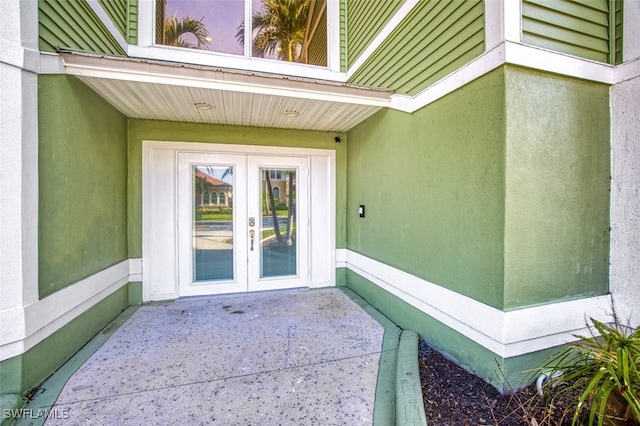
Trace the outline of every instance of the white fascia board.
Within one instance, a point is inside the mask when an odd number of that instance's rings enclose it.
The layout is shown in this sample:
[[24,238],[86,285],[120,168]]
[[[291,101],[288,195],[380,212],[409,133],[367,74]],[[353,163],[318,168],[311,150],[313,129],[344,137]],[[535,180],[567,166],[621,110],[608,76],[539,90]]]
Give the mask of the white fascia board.
[[197,69],[193,69],[192,75],[186,75],[188,71],[182,67],[183,74],[179,75],[170,72],[172,67],[168,67],[166,72],[152,71],[146,71],[139,69],[116,68],[112,66],[102,66],[96,63],[84,63],[80,60],[64,61],[67,74],[79,76],[140,82],[147,83],[239,92],[307,99],[353,104],[384,107],[389,105],[389,98],[390,94],[373,96],[366,96],[367,89],[361,89],[362,96],[356,92],[360,89],[347,89],[351,93],[338,93],[340,87],[335,87],[336,92],[331,92],[332,86],[319,83],[319,90],[313,90],[303,87],[295,87],[297,82],[290,80],[274,79],[273,85],[265,84],[263,79],[259,82],[250,82],[251,78],[246,78],[242,81],[234,81],[214,78],[211,74],[197,76],[203,71]]
[[326,68],[310,65],[290,63],[283,61],[245,57],[241,56],[167,46],[150,46],[146,47],[130,45],[128,52],[130,57],[199,65],[211,67],[216,67],[282,75],[339,82],[347,82],[346,74],[330,70]]
[[97,0],[87,0],[87,2],[92,9],[105,26],[110,33],[125,52],[127,52],[129,45],[104,9],[102,7]]
[[380,32],[356,60],[351,67],[347,70],[346,77],[347,80],[353,76],[357,71],[369,58],[382,44],[421,0],[406,0],[395,15],[390,20]]
[[380,262],[349,250],[336,250],[336,267],[344,266],[447,326],[503,358],[509,358],[550,348],[576,340],[575,335],[591,335],[587,324],[588,317],[602,321],[608,321],[610,312],[611,300],[609,295],[553,303],[508,311],[503,311]]

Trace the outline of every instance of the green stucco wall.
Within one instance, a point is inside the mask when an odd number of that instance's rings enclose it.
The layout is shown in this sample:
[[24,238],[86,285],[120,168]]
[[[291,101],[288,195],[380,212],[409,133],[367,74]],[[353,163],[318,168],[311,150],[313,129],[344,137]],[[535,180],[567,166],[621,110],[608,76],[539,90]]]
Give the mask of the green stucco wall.
[[338,248],[346,247],[346,226],[345,219],[346,193],[346,135],[340,135],[343,142],[337,145],[334,139],[337,133],[331,132],[309,131],[206,124],[182,123],[174,122],[130,119],[128,128],[129,154],[129,205],[128,209],[129,219],[129,257],[142,257],[142,140],[192,142],[273,146],[327,149],[336,151],[336,244]]
[[39,290],[41,298],[127,258],[127,122],[125,117],[75,77],[47,75],[40,75],[39,80],[38,130],[39,134]]
[[[388,110],[380,112],[349,132],[347,175],[347,248],[384,263],[499,309],[505,310],[608,293],[609,135],[608,86],[507,66],[493,71],[412,114]],[[359,204],[366,205],[366,218],[359,218],[357,213]]]
[[125,285],[36,345],[23,354],[0,362],[0,394],[21,394],[38,385],[57,369],[130,304],[128,299],[129,293],[129,286]]
[[[505,103],[504,70],[496,70],[413,114],[387,110],[378,113],[348,133],[347,194],[347,245],[349,249],[498,308],[502,308],[503,292],[503,274],[505,142]],[[366,218],[358,218],[358,207],[361,203],[366,206]]]
[[608,291],[608,278],[610,155],[609,91],[608,86],[511,67],[507,67],[506,79],[507,107],[507,151],[505,218],[505,293],[504,308],[508,309],[566,299],[603,294]]

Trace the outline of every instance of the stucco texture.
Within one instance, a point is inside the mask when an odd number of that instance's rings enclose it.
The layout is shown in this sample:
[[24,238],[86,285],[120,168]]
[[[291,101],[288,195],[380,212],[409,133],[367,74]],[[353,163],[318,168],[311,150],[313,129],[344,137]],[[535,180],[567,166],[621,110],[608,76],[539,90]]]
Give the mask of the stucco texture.
[[640,76],[612,87],[611,91],[612,125],[612,180],[611,203],[611,265],[610,270],[611,288],[619,315],[624,320],[629,319],[632,325],[637,326],[640,322],[640,256],[640,122],[638,118],[640,114]]
[[39,80],[38,108],[39,120],[39,292],[41,298],[127,258],[127,159],[126,118],[75,77],[56,75],[40,75]]
[[[347,232],[347,246],[351,250],[498,308],[502,308],[503,292],[503,272],[505,144],[504,72],[500,68],[412,114],[389,110],[380,112],[349,132],[347,176],[348,187]],[[366,205],[366,218],[358,217],[359,204]]]
[[608,292],[610,152],[609,133],[609,86],[510,67],[506,67],[507,131],[505,220],[505,258],[504,309],[509,309],[563,300],[604,294]]
[[[380,112],[349,132],[347,175],[347,247],[351,250],[502,310],[507,310],[608,293],[609,193],[609,99],[608,86],[506,66],[495,70],[412,114],[388,110]],[[359,204],[366,204],[366,218],[359,218],[357,213]]]

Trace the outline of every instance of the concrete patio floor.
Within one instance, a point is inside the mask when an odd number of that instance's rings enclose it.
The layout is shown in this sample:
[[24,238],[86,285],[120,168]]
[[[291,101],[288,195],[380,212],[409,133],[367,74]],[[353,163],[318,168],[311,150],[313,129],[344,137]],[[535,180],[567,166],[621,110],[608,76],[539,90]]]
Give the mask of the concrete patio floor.
[[[381,355],[384,363],[383,342],[385,328],[339,288],[315,290],[295,290],[200,298],[179,299],[173,302],[148,304],[140,307],[96,350],[66,382],[55,402],[43,407],[54,413],[45,425],[97,424],[138,425],[142,424],[303,425],[357,425],[372,424]],[[28,408],[36,410],[41,406],[36,398]]]

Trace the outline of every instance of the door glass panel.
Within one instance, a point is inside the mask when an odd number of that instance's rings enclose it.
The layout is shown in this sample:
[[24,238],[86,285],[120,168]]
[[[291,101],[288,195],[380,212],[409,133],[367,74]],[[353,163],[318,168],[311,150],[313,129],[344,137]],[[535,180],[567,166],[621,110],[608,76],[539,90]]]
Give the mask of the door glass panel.
[[297,218],[296,201],[296,168],[261,168],[260,172],[261,180],[261,207],[262,211],[260,226],[260,278],[297,275],[297,231],[296,222]]
[[204,165],[192,167],[193,197],[193,224],[192,228],[193,246],[193,282],[234,280],[233,187],[233,167]]

